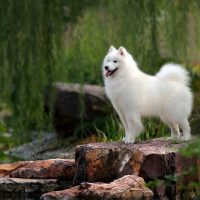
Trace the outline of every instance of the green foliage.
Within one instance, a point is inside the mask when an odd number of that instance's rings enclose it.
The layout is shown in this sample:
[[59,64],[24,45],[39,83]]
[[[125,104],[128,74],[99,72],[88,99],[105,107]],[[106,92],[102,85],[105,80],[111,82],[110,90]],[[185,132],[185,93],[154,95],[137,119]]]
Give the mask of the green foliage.
[[[112,115],[112,116],[107,118],[103,121],[100,122],[102,123],[95,123],[94,125],[96,129],[96,131],[98,135],[99,140],[102,141],[108,142],[109,141],[121,141],[125,134],[125,132],[124,128],[121,123],[118,119],[117,117]],[[166,137],[168,133],[166,126],[161,122],[156,119],[145,119],[144,122],[144,132],[135,140],[140,141],[151,139],[157,137]]]
[[49,117],[44,114],[44,92],[52,92],[50,87],[52,82],[58,79],[58,75],[61,70],[58,63],[60,45],[62,30],[62,6],[61,1],[57,0],[53,1],[49,0],[19,0],[13,0],[11,1],[0,1],[0,18],[2,19],[0,22],[0,41],[1,39],[0,48],[0,80],[1,98],[8,104],[12,111],[13,116],[12,127],[14,127],[15,133],[20,134],[20,139],[27,139],[30,135],[25,132],[31,128],[40,129],[44,128],[44,125]]
[[[194,0],[190,2],[187,0],[161,1],[145,0],[136,1],[130,0],[81,0],[14,0],[10,1],[2,0],[0,3],[0,56],[0,94],[1,102],[5,102],[12,112],[13,116],[11,125],[14,129],[16,134],[20,140],[29,138],[30,134],[26,133],[31,129],[35,129],[40,130],[49,127],[51,116],[44,113],[44,93],[50,93],[53,102],[53,92],[51,89],[52,82],[66,80],[70,82],[91,83],[102,84],[101,69],[102,60],[107,50],[111,44],[117,47],[122,45],[126,47],[138,62],[142,69],[149,73],[155,73],[163,62],[170,59],[184,63],[190,62],[194,57],[199,55],[200,33],[200,17],[199,13],[200,5],[199,0]],[[65,53],[62,49],[63,36],[66,30],[70,32],[71,28],[72,30],[68,37],[69,44],[65,44],[67,48]],[[63,64],[63,52],[65,55],[65,59]],[[148,133],[144,138],[149,138]]]
[[13,162],[19,161],[19,159],[15,157],[11,156],[9,156],[5,154],[0,151],[0,164],[6,163],[5,164]]
[[158,188],[160,187],[169,188],[166,190],[170,191],[168,190],[174,187],[172,186],[178,183],[179,199],[186,200],[191,199],[196,200],[194,199],[198,200],[200,196],[200,191],[199,193],[200,186],[199,182],[191,182],[187,183],[184,181],[182,181],[186,179],[186,176],[193,176],[195,172],[194,171],[192,168],[190,168],[180,174],[169,175],[162,179],[157,179],[146,182],[146,186],[154,191]]
[[165,125],[166,124],[163,124],[160,120],[156,119],[145,119],[143,124],[144,124],[144,132],[140,135],[138,139],[141,140],[146,140],[158,137],[164,137],[168,136],[168,137],[170,136],[170,132]]
[[95,124],[96,131],[98,135],[98,140],[101,141],[105,142],[116,141],[121,141],[125,134],[125,132],[124,128],[121,123],[120,123],[116,117],[112,116],[110,118],[106,118],[104,121],[103,126],[99,126],[99,124]]
[[154,73],[159,69],[160,65],[169,60],[174,62],[189,63],[199,53],[199,49],[198,45],[200,41],[198,36],[200,32],[199,19],[199,1],[197,0],[190,2],[186,0],[180,1],[167,1],[163,0],[159,1],[145,0],[136,1],[128,0],[111,0],[107,1],[102,1],[102,5],[95,9],[93,8],[86,9],[82,17],[73,29],[72,38],[67,49],[65,63],[68,69],[67,72],[68,81],[77,82],[101,83],[101,66],[102,60],[106,52],[110,45],[118,47],[122,45],[126,47],[134,57],[144,71],[150,73]]
[[0,120],[0,133],[6,132],[7,131],[7,127],[4,121]]
[[195,136],[195,139],[184,148],[181,150],[182,155],[186,157],[191,157],[195,155],[200,157],[200,138],[199,136]]
[[86,8],[91,7],[98,6],[99,4],[102,0],[70,0],[60,0],[58,1],[62,1],[64,8],[65,12],[64,13],[64,21],[68,23],[76,23],[78,18],[79,17],[83,14],[82,13]]

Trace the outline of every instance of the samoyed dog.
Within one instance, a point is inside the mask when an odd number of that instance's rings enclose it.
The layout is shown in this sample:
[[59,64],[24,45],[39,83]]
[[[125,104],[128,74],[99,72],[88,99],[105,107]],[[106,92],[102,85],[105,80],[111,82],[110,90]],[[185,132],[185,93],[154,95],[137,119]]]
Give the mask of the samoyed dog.
[[171,139],[177,141],[187,141],[191,139],[190,128],[188,121],[188,118],[191,112],[193,99],[191,91],[189,87],[189,79],[188,72],[180,65],[171,63],[163,65],[158,73],[154,76],[149,75],[144,73],[138,68],[137,64],[133,58],[123,46],[117,49],[111,46],[103,62],[103,72],[106,94],[111,101],[121,120],[125,129],[125,136],[122,140],[126,143],[134,143],[137,136],[142,132],[143,128],[141,120],[142,117],[159,116],[162,121],[171,129]]

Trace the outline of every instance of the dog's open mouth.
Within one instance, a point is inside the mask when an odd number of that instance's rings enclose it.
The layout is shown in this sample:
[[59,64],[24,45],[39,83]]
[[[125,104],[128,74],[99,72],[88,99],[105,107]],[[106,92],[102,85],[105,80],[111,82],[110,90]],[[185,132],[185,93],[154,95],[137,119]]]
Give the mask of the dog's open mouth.
[[115,70],[107,70],[106,75],[106,77],[112,76],[118,69],[118,68],[113,69]]

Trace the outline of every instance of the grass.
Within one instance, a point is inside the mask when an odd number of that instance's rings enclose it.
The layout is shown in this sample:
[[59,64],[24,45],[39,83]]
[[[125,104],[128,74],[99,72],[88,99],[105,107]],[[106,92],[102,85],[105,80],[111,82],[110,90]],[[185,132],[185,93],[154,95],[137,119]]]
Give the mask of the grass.
[[100,129],[95,125],[95,128],[98,136],[98,140],[99,142],[104,141],[102,142],[119,141],[123,139],[125,131],[124,128],[120,122],[115,116],[111,116],[109,120],[109,118],[105,120],[105,125],[104,127]]
[[169,130],[166,125],[159,120],[160,119],[154,118],[148,118],[143,120],[144,128],[144,132],[139,136],[138,140],[146,140],[159,137],[165,137],[169,135]]
[[[124,128],[122,124],[116,116],[112,115],[110,118],[106,119],[103,127],[98,127],[98,125],[94,125],[98,136],[98,140],[99,142],[103,141],[104,142],[117,141],[121,141],[125,134],[125,132]],[[145,119],[144,121],[143,119],[144,128],[145,126],[144,130],[137,139],[139,141],[147,140],[150,139],[158,137],[166,137],[169,133],[168,134],[169,131],[165,125],[157,119]]]

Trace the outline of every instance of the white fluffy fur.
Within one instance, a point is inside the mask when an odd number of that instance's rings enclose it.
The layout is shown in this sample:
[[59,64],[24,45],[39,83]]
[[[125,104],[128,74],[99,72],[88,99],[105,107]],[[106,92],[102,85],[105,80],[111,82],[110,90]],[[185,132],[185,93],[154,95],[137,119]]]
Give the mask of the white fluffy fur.
[[[106,94],[107,94],[119,116],[125,128],[126,136],[122,139],[126,143],[134,143],[136,137],[142,132],[143,128],[141,118],[147,116],[159,116],[163,122],[169,126],[171,130],[171,139],[175,140],[188,141],[191,137],[188,119],[192,109],[192,100],[193,102],[192,94],[189,87],[189,79],[188,72],[180,65],[170,63],[164,65],[161,69],[155,76],[151,76],[142,72],[138,67],[131,55],[127,52],[125,48],[121,47],[118,50],[111,46],[108,53],[105,57],[103,63],[103,74],[105,85]],[[107,74],[113,71],[115,72],[111,75]],[[180,128],[182,132],[180,135]]]

